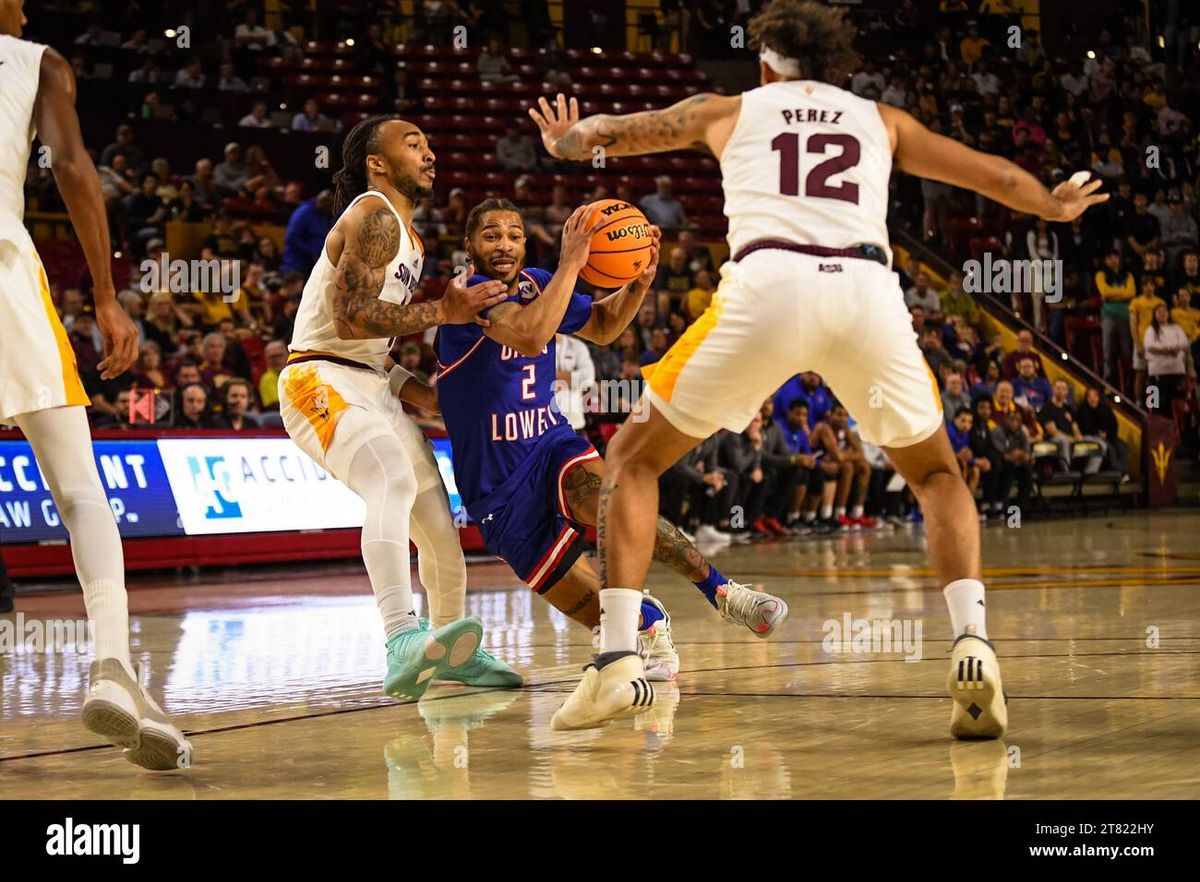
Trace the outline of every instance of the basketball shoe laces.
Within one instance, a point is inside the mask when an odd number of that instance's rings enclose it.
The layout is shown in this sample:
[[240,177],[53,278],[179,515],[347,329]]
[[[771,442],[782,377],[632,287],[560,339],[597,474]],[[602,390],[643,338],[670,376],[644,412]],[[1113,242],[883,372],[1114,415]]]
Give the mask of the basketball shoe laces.
[[748,626],[753,629],[755,625],[762,623],[762,617],[759,611],[760,602],[759,593],[747,587],[731,581],[726,586],[725,598],[720,610],[722,618]]

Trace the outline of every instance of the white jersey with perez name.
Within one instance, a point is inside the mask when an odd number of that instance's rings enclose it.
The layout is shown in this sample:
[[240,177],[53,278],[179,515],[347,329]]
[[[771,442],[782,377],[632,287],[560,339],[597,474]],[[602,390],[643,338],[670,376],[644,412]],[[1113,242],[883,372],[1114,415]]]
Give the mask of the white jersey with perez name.
[[772,83],[743,93],[738,119],[720,158],[726,213],[729,222],[728,241],[732,255],[756,239],[783,240],[799,244],[841,248],[862,244],[880,245],[890,255],[886,220],[892,156],[887,130],[874,103],[829,84],[803,80]]
[[10,241],[31,248],[31,241],[22,221],[25,202],[23,189],[32,141],[36,133],[33,121],[33,112],[40,80],[40,64],[47,46],[6,35],[0,35],[0,241]]
[[[392,345],[391,338],[352,340],[340,339],[337,335],[334,312],[334,301],[336,268],[329,258],[326,249],[322,247],[321,253],[304,288],[289,350],[297,355],[305,353],[326,353],[366,365],[382,371]],[[380,199],[395,215],[401,231],[401,240],[397,254],[386,268],[385,281],[378,299],[400,305],[407,305],[421,276],[424,255],[421,247],[411,234],[407,225],[384,195],[378,191],[368,190],[349,203],[346,210],[364,198]]]

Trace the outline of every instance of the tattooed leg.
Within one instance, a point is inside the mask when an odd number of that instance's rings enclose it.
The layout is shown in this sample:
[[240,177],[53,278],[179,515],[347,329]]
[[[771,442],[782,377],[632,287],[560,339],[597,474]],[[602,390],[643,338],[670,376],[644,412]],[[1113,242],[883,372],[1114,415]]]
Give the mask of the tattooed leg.
[[[711,569],[698,550],[682,534],[677,527],[659,515],[657,519],[653,558],[693,582],[700,582],[707,578]],[[603,498],[604,464],[602,460],[592,460],[579,465],[566,475],[563,482],[564,492],[572,517],[582,523],[597,526],[600,521],[599,508]],[[600,556],[603,585],[604,562],[605,556],[601,550]]]
[[677,527],[661,516],[657,520],[656,538],[653,558],[693,582],[699,582],[706,579],[711,571],[711,567],[692,543],[685,538]]
[[600,610],[599,599],[600,581],[595,571],[585,558],[581,556],[563,578],[542,595],[545,600],[569,618],[591,629],[600,624]]

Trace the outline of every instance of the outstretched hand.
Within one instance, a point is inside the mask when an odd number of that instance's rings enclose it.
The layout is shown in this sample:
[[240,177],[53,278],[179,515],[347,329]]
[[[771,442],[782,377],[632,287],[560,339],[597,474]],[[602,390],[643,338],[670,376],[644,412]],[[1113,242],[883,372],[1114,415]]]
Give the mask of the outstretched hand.
[[571,158],[558,148],[559,142],[569,129],[579,121],[579,111],[578,100],[574,97],[567,99],[563,93],[558,93],[554,106],[544,98],[538,98],[538,107],[530,107],[529,112],[530,116],[538,126],[542,136],[543,143],[548,153],[555,158],[562,159]]
[[1073,220],[1093,205],[1103,203],[1109,199],[1109,194],[1096,194],[1096,190],[1102,185],[1102,180],[1098,178],[1085,183],[1084,173],[1079,173],[1056,186],[1051,192],[1051,196],[1055,200],[1057,211],[1043,216],[1045,220],[1055,222],[1069,222]]

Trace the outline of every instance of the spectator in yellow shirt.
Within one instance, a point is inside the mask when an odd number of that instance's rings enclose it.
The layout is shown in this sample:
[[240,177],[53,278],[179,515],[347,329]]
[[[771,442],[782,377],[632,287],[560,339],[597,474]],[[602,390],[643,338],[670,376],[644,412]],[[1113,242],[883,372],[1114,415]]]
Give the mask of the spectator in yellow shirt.
[[970,22],[968,29],[968,35],[961,41],[960,51],[963,62],[969,65],[975,64],[982,56],[984,47],[990,45],[989,41],[981,36],[977,24]]
[[707,270],[701,270],[695,274],[695,287],[688,291],[685,298],[685,308],[689,321],[695,321],[708,307],[711,302],[713,294],[716,289],[711,272]]
[[1200,361],[1200,310],[1191,306],[1191,290],[1185,286],[1180,286],[1174,296],[1174,306],[1171,311],[1171,320],[1182,328],[1190,344],[1190,363],[1188,367],[1188,373],[1191,377],[1196,375],[1197,365]]
[[1132,339],[1129,316],[1129,303],[1135,295],[1135,285],[1132,273],[1122,267],[1120,251],[1112,248],[1104,257],[1104,268],[1095,273],[1095,285],[1102,299],[1101,313],[1104,378],[1113,385],[1118,384],[1117,359],[1123,361],[1132,355]]
[[1172,321],[1182,327],[1189,340],[1193,344],[1200,340],[1200,310],[1191,305],[1191,290],[1185,286],[1180,286],[1174,296],[1174,306],[1171,311]]
[[233,319],[234,315],[229,303],[225,301],[225,296],[221,291],[209,292],[198,292],[193,292],[193,297],[199,304],[201,308],[200,315],[201,324],[207,328],[217,327],[223,319]]
[[272,340],[264,347],[264,354],[267,366],[258,383],[259,398],[264,410],[277,410],[279,405],[278,382],[280,373],[286,364],[288,353],[285,344],[280,340]]
[[1135,373],[1135,398],[1140,401],[1145,387],[1147,364],[1143,341],[1146,329],[1150,324],[1157,306],[1167,306],[1164,300],[1158,296],[1155,280],[1150,277],[1143,277],[1140,292],[1129,303],[1129,315],[1130,327],[1135,349],[1133,357],[1133,365]]

